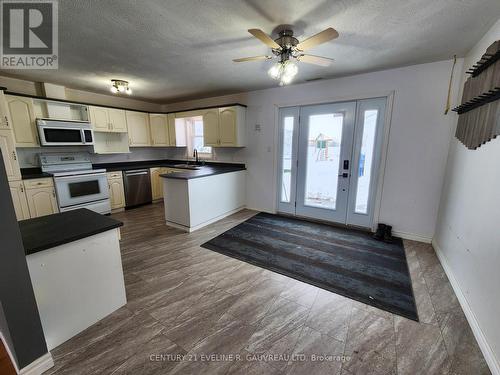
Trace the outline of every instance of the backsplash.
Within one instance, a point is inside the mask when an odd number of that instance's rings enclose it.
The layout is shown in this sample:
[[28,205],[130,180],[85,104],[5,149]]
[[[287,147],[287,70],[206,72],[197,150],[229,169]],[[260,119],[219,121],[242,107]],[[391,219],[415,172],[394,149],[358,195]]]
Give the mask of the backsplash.
[[[150,147],[138,148],[131,148],[130,153],[120,154],[92,154],[92,147],[52,147],[42,148],[38,147],[36,148],[16,148],[21,169],[22,168],[39,167],[38,153],[45,153],[68,152],[90,152],[91,163],[108,163],[132,161],[171,159],[186,160],[186,148],[154,148]],[[244,163],[244,155],[245,149],[237,148],[221,148],[214,151],[214,160],[224,162],[233,162]]]

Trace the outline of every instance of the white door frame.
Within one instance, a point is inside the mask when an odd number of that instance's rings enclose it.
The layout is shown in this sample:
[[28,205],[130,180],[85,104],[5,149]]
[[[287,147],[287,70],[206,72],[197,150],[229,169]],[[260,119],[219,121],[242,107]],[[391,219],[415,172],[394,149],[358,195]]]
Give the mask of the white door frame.
[[378,171],[381,161],[383,134],[385,117],[380,119],[380,114],[385,114],[387,100],[386,96],[381,98],[365,99],[357,101],[357,108],[354,140],[353,153],[351,161],[352,165],[350,170],[351,176],[350,180],[348,205],[347,212],[347,222],[349,225],[358,226],[366,228],[373,228],[374,224],[374,204],[376,199],[377,193],[376,187],[379,174],[372,176],[369,187],[369,196],[367,213],[356,213],[355,210],[359,172],[359,158],[361,150],[364,127],[364,111],[374,109],[378,111],[374,147],[373,162],[371,166],[371,171]]
[[[282,108],[279,112],[279,121],[278,126],[282,126],[283,122],[286,117],[293,117],[293,128],[294,126],[292,145],[291,174],[291,179],[289,197],[289,202],[285,202],[281,201],[281,194],[283,181],[282,180],[282,157],[279,158],[278,163],[279,172],[277,176],[278,180],[276,192],[277,205],[276,210],[280,212],[291,214],[295,214],[296,181],[297,175],[297,157],[299,132],[295,130],[299,127],[299,107],[292,107],[288,108]],[[283,155],[283,145],[284,131],[279,131],[278,141],[279,155]]]
[[384,91],[361,94],[354,96],[334,96],[313,101],[285,101],[274,104],[274,117],[275,121],[274,134],[275,143],[274,152],[274,176],[273,180],[274,190],[274,213],[278,212],[279,193],[278,176],[280,172],[279,166],[280,160],[280,122],[279,111],[283,108],[295,106],[305,106],[309,105],[335,103],[345,101],[353,101],[385,97],[387,99],[385,111],[385,117],[383,125],[383,135],[380,159],[380,163],[377,177],[375,201],[373,207],[373,217],[371,230],[374,230],[377,222],[379,221],[383,192],[383,188],[390,136],[390,132],[392,121],[392,113],[395,95],[395,91]]

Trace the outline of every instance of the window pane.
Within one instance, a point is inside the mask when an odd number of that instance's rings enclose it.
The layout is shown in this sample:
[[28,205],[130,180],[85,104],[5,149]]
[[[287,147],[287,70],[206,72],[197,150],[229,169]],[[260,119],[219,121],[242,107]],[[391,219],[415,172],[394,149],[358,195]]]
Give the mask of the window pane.
[[194,131],[194,135],[197,136],[203,136],[203,121],[197,120],[194,121],[194,127],[193,125]]
[[361,148],[359,158],[359,167],[355,207],[355,212],[365,214],[368,212],[368,206],[373,159],[374,155],[374,151],[378,110],[365,110],[364,115],[363,132]]
[[336,206],[337,191],[343,123],[343,115],[340,113],[330,113],[332,114],[313,115],[309,117],[309,128],[307,154],[306,175],[304,203],[307,206],[319,207],[334,210]]
[[282,148],[283,152],[282,159],[282,175],[281,202],[290,202],[291,177],[292,157],[293,138],[294,122],[294,117],[285,117],[283,127],[283,141]]
[[204,146],[203,129],[203,121],[201,117],[195,117],[197,118],[192,118],[191,123],[192,134],[191,135],[191,140],[192,150],[196,149],[199,154],[212,154],[212,147]]
[[203,137],[194,137],[193,142],[193,149],[197,149],[200,153],[201,152],[200,149],[203,148]]

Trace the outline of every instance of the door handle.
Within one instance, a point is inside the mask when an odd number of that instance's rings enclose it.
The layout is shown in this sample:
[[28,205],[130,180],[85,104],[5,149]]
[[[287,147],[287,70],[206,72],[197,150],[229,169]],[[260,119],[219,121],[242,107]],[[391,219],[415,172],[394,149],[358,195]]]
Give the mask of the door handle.
[[347,178],[349,177],[349,174],[347,173],[341,173],[343,174],[339,174],[338,177]]
[[343,163],[343,168],[344,170],[348,170],[349,168],[349,160],[344,160]]

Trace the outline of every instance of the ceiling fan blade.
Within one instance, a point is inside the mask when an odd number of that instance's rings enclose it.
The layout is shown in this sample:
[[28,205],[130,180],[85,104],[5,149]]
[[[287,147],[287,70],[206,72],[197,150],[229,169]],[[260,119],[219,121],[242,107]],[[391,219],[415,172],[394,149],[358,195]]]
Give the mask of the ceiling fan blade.
[[272,59],[272,56],[252,56],[254,57],[249,57],[233,59],[233,62],[240,62],[255,61]]
[[248,32],[268,46],[274,49],[281,49],[281,47],[268,35],[261,30],[259,29],[249,29]]
[[313,55],[301,54],[298,58],[299,61],[312,64],[323,66],[329,66],[334,60],[335,59],[318,56]]
[[338,32],[332,28],[328,28],[323,31],[299,43],[296,47],[299,50],[304,51],[311,48],[315,46],[336,38],[339,36]]

